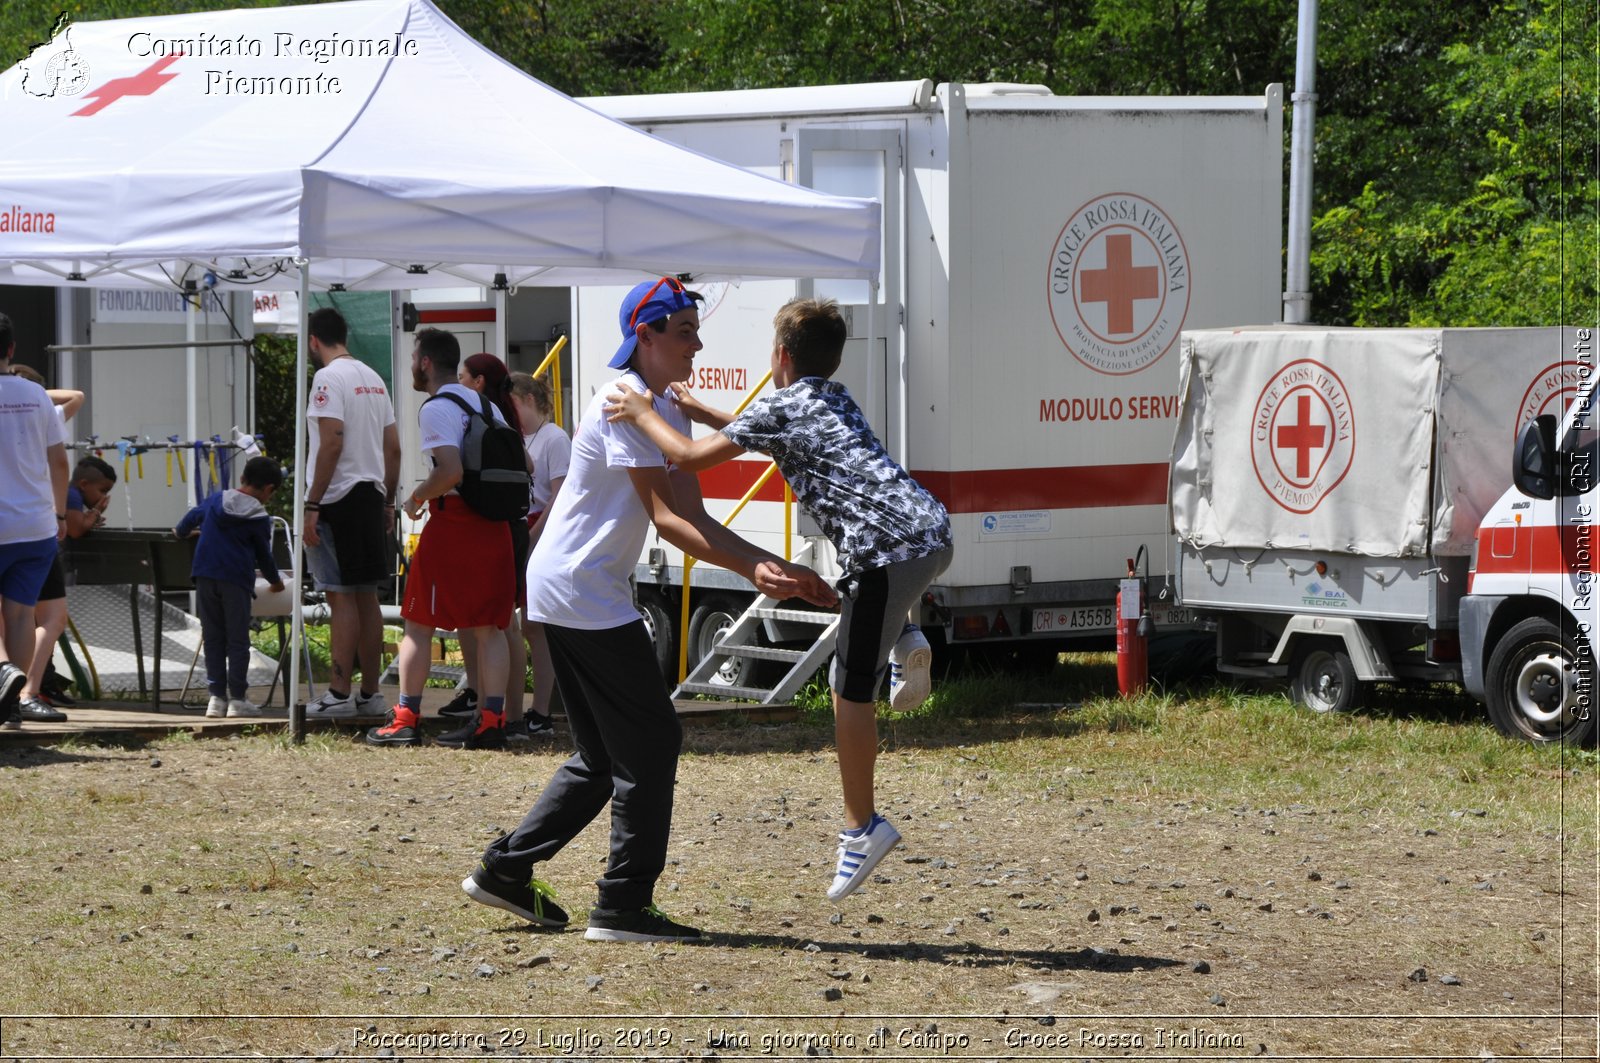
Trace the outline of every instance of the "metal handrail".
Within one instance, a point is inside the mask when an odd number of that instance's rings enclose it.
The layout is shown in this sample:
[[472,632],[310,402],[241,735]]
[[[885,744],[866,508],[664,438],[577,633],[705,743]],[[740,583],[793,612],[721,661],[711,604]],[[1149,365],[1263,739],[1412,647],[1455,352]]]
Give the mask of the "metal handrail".
[[568,337],[564,334],[556,342],[536,369],[530,375],[537,378],[548,369],[551,373],[552,407],[552,419],[562,428],[567,428],[563,418],[562,381],[559,355],[568,342]]
[[[689,634],[688,627],[690,608],[690,572],[697,559],[686,553],[684,554],[682,603],[680,613],[680,628],[681,634],[679,650],[679,683],[683,681],[689,671],[687,663]],[[772,463],[767,467],[722,523],[726,528],[730,523],[776,471],[776,464]]]
[[[680,685],[688,675],[689,618],[690,614],[690,573],[697,560],[685,552],[682,573],[678,678]],[[727,528],[777,470],[776,462],[771,462],[721,523]],[[792,558],[792,491],[785,482],[784,491],[784,558]],[[770,368],[734,410],[735,417],[744,411],[771,379],[772,374]]]

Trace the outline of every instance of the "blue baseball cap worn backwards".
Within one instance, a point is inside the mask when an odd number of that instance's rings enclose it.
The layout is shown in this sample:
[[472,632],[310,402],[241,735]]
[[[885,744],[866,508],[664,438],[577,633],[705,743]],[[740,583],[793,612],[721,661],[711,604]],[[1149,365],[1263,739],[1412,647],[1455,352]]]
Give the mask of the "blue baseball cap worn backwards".
[[693,307],[703,298],[699,293],[686,290],[681,282],[671,277],[662,277],[652,281],[642,282],[631,289],[622,302],[619,312],[619,324],[623,338],[621,345],[608,363],[609,368],[620,369],[628,363],[637,346],[637,325],[651,323],[670,316],[678,311]]

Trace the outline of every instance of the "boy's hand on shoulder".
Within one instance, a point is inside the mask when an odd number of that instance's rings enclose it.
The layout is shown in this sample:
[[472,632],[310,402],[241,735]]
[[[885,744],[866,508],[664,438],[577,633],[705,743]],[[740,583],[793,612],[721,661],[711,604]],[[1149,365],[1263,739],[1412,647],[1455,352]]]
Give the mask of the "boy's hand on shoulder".
[[635,424],[641,415],[653,410],[654,394],[648,390],[641,392],[634,391],[626,381],[617,381],[615,385],[616,389],[607,396],[607,403],[603,409],[608,421],[613,422],[621,421]]
[[669,386],[673,392],[680,408],[694,422],[716,427],[708,418],[711,412],[709,407],[702,404],[685,383],[679,382],[673,382]]

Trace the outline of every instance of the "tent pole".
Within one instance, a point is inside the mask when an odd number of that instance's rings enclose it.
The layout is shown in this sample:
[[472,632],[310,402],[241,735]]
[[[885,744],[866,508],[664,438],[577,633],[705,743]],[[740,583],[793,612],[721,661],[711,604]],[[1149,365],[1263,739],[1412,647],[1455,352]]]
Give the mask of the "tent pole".
[[187,438],[192,441],[198,439],[198,423],[197,350],[195,343],[197,336],[196,324],[200,295],[196,294],[193,301],[187,302],[185,315],[187,348],[186,349],[186,424]]
[[[300,272],[299,303],[295,373],[295,438],[293,524],[289,536],[294,594],[300,595],[303,585],[303,551],[300,537],[304,526],[306,483],[306,416],[307,400],[306,371],[308,358],[309,266],[308,259],[298,258],[294,260]],[[291,609],[291,625],[289,679],[291,740],[302,744],[305,738],[305,707],[299,700],[301,649],[304,644],[304,624],[301,609]]]
[[510,369],[508,349],[508,334],[506,318],[507,310],[507,289],[502,286],[495,286],[491,292],[495,316],[492,352]]

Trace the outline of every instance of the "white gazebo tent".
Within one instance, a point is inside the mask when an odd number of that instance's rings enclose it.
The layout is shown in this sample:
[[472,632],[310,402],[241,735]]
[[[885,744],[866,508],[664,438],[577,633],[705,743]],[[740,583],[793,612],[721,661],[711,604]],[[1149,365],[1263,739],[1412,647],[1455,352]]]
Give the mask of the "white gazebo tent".
[[[623,283],[665,271],[706,279],[758,276],[873,278],[879,266],[879,205],[868,201],[826,196],[707,159],[603,117],[519,71],[467,36],[427,0],[349,0],[341,3],[200,13],[73,24],[0,76],[0,123],[7,145],[0,157],[0,284],[241,289],[299,288],[303,308],[312,289],[406,289],[431,286]],[[305,329],[302,316],[298,367],[296,484],[304,483]]]

